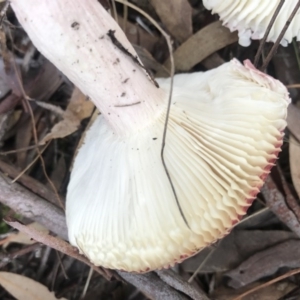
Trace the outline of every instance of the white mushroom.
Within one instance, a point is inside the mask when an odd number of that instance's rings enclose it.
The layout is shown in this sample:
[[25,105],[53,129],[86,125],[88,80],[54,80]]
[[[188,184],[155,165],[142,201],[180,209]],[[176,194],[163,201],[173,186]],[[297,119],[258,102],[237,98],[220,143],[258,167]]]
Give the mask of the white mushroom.
[[[253,40],[262,39],[273,15],[281,0],[203,0],[203,4],[207,9],[212,10],[212,14],[217,13],[222,21],[224,26],[228,27],[232,31],[238,30],[239,40],[239,44],[246,47],[250,45],[252,38]],[[275,42],[280,34],[288,19],[299,0],[287,0],[283,5],[268,36],[267,41]],[[281,42],[282,46],[287,46],[295,36],[300,41],[300,15],[299,10],[290,25]]]
[[175,76],[171,110],[165,149],[165,159],[186,223],[176,203],[172,189],[161,161],[160,154],[170,79],[159,79],[159,89],[131,56],[115,44],[107,33],[116,30],[117,41],[135,57],[135,52],[120,29],[96,0],[51,0],[10,0],[20,22],[40,51],[47,57],[90,97],[102,112],[89,131],[75,161],[67,196],[67,221],[70,241],[96,265],[134,272],[142,272],[171,266],[198,252],[202,248],[225,235],[244,214],[258,192],[277,157],[282,141],[289,98],[285,87],[278,81],[258,71],[247,61],[244,66],[235,59],[216,69],[204,73],[184,74]]

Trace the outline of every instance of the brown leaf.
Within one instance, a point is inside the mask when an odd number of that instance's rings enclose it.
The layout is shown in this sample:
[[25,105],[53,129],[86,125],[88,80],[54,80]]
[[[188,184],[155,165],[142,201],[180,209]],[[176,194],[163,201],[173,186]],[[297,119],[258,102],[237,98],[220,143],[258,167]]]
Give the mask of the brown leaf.
[[36,76],[31,75],[32,71],[24,76],[24,86],[26,93],[31,98],[46,102],[53,94],[62,84],[64,80],[57,68],[53,64],[46,60],[45,60],[41,68]]
[[71,97],[70,102],[66,110],[63,114],[63,120],[58,123],[54,125],[50,133],[45,136],[40,143],[41,145],[52,139],[62,138],[71,134],[75,132],[78,128],[82,120],[90,116],[93,110],[94,106],[92,102],[87,100],[86,96],[82,94],[78,88],[75,88]]
[[292,230],[300,238],[300,223],[298,219],[287,203],[285,198],[283,194],[279,190],[272,176],[268,176],[265,181],[265,183],[261,190],[263,196],[267,205],[270,209],[278,218],[282,222]]
[[[15,136],[15,143],[16,149],[21,149],[29,147],[31,143],[33,137],[32,122],[28,115],[23,113],[22,116],[19,121],[18,125],[18,129]],[[24,169],[28,164],[31,160],[28,156],[29,152],[30,151],[20,151],[16,153],[17,157],[17,166],[22,169]],[[33,110],[35,125],[36,126],[40,119],[42,115],[43,111],[40,109],[36,109],[34,112]]]
[[86,134],[98,116],[99,115],[99,111],[97,110],[95,110],[89,121],[89,122],[86,127],[84,132],[82,134],[77,146],[75,150],[73,159],[72,160],[72,165],[70,167],[70,171],[71,171],[73,167],[74,159],[77,155],[80,148],[84,142]]
[[[36,243],[36,241],[32,240],[32,239],[28,234],[18,231],[20,232],[13,232],[8,235],[5,239],[0,241],[0,245],[4,245],[3,246],[4,249],[8,247],[10,243],[17,243],[25,245],[30,245]],[[27,225],[27,227],[36,229],[37,230],[41,231],[47,234],[49,233],[49,230],[44,227],[38,223],[36,222],[30,223],[32,224]]]
[[[212,23],[200,30],[192,36],[184,43],[179,47],[178,47],[174,53],[174,57],[175,67],[177,71],[187,71],[189,70],[204,59],[215,52],[237,41],[238,37],[236,33],[231,33],[228,29],[223,26],[220,21]],[[163,65],[168,69],[170,69],[170,59]],[[161,76],[159,73],[157,76]]]
[[[57,300],[53,292],[50,292],[45,286],[38,282],[34,281],[34,280],[24,276],[12,273],[6,272],[0,272],[0,284],[13,296],[18,300]],[[59,298],[62,300],[66,300],[66,298]]]
[[300,163],[300,143],[292,136],[290,136],[289,152],[290,156],[290,162],[291,174],[293,182],[295,189],[296,190],[299,197],[300,197],[300,167],[299,169]]
[[287,123],[289,129],[297,140],[300,142],[300,109],[295,106],[296,105],[290,104],[288,107]]
[[[275,69],[276,78],[286,85],[293,85],[299,83],[299,66],[297,62],[297,56],[296,54],[298,50],[291,45],[288,47],[278,47],[277,52],[272,59],[272,63]],[[296,88],[289,88],[290,97],[293,99],[299,99],[300,93],[300,89]]]
[[[45,185],[39,181],[34,179],[31,177],[25,174],[23,174],[18,180],[18,182],[31,191],[35,194],[47,200],[55,205],[57,205],[56,195],[54,194],[53,190],[49,188]],[[0,170],[8,177],[12,179],[16,178],[20,174],[20,170],[14,166],[6,163],[0,160]]]
[[153,6],[161,21],[166,27],[171,34],[179,41],[181,42],[185,41],[188,37],[192,35],[192,8],[187,0],[174,0],[170,1],[154,0],[150,0],[150,2]]
[[274,274],[278,269],[283,267],[294,268],[298,268],[300,265],[299,256],[300,240],[289,240],[284,242],[260,252],[255,254],[245,261],[237,268],[226,273],[231,279],[229,283],[230,287],[238,288],[254,282],[259,279]]
[[[201,268],[201,273],[223,272],[236,267],[256,252],[261,251],[274,245],[297,237],[292,233],[287,231],[271,230],[266,231],[256,230],[234,230],[227,236],[226,236]],[[199,265],[203,262],[212,249],[207,248],[202,250],[199,254],[184,261],[182,266],[186,272],[195,272]],[[268,215],[263,215],[267,218],[270,218],[270,212]]]
[[[261,289],[254,292],[242,298],[244,300],[269,300],[280,299],[286,295],[293,290],[296,286],[295,284],[288,282],[279,282]],[[223,287],[218,288],[211,296],[213,299],[220,300],[233,300],[251,288],[253,288],[262,284],[258,282],[254,284],[249,287],[240,289],[235,291],[231,289]]]
[[149,52],[144,48],[137,45],[133,45],[136,52],[137,52],[138,56],[141,60],[144,66],[147,70],[151,70],[155,72],[155,73],[160,70],[163,66],[155,60],[155,59],[151,54],[150,52]]
[[[125,33],[127,37],[131,44],[136,45],[145,49],[151,53],[152,53],[155,46],[159,39],[158,37],[149,33],[145,30],[137,23],[133,23],[127,20],[126,21]],[[119,23],[123,28],[124,24],[124,20],[122,17],[118,16]]]
[[32,237],[35,241],[39,242],[72,257],[80,261],[85,263],[107,279],[110,280],[112,276],[110,272],[104,269],[99,268],[95,266],[89,261],[83,255],[79,254],[78,250],[65,241],[59,238],[55,237],[33,228],[30,228],[20,223],[14,219],[6,217],[4,220],[7,224],[14,228],[27,234]]
[[67,168],[65,158],[62,154],[57,163],[55,164],[53,172],[51,174],[50,178],[53,184],[57,190],[59,190],[65,177],[66,171],[67,173]]

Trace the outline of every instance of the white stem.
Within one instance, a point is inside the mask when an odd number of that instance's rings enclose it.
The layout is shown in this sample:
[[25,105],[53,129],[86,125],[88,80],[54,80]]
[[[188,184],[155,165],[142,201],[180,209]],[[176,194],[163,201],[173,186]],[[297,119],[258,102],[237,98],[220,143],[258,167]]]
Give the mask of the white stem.
[[89,96],[110,124],[118,134],[126,134],[130,131],[140,129],[148,124],[159,114],[165,106],[165,102],[167,97],[164,91],[156,87],[140,66],[127,54],[116,46],[108,35],[109,30],[115,31],[116,40],[135,57],[136,53],[124,34],[118,25],[97,0],[11,0],[12,7],[16,14],[19,21],[39,51],[69,78],[85,94]]

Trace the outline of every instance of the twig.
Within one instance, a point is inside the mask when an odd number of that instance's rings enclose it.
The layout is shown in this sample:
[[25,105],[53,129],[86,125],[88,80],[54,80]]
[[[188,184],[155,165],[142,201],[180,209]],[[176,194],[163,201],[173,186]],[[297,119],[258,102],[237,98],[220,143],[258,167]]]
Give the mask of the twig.
[[62,259],[59,252],[57,250],[56,253],[58,259],[59,265],[61,268],[62,273],[64,277],[64,278],[68,280],[69,279],[66,272],[65,268],[63,264]]
[[101,269],[96,267],[83,256],[79,254],[77,249],[66,242],[58,238],[37,230],[32,227],[28,227],[20,223],[12,218],[5,218],[4,220],[7,224],[16,229],[22,232],[27,234],[31,237],[36,241],[48,246],[59,251],[76,259],[86,264],[94,269],[98,273],[108,280],[112,278],[105,272]]
[[11,184],[10,180],[0,172],[0,202],[13,209],[15,212],[24,216],[39,223],[53,232],[54,232],[66,240],[68,238],[67,231],[65,223],[65,217],[63,211],[56,206],[36,195],[32,193],[17,183]]
[[36,146],[38,145],[34,145],[26,147],[25,147],[13,150],[12,150],[1,152],[0,153],[1,156],[5,156],[11,154],[23,152],[25,152],[29,150],[36,149],[37,147],[41,147],[40,145]]
[[293,195],[290,190],[286,181],[282,173],[281,167],[277,166],[278,173],[279,173],[283,189],[285,194],[286,202],[288,206],[295,215],[296,219],[297,217],[298,222],[300,222],[300,208],[299,204],[297,200]]
[[213,254],[217,248],[213,247],[215,248],[211,248],[209,253],[206,256],[200,264],[196,270],[189,279],[188,282],[191,283],[194,279],[195,277],[206,263]]
[[272,284],[282,280],[293,275],[298,274],[300,273],[300,268],[293,270],[286,273],[285,274],[278,277],[265,283],[253,288],[246,292],[231,300],[241,300],[246,296],[253,293],[254,292],[258,290],[266,287],[272,285]]
[[115,36],[115,30],[109,30],[107,33],[107,34],[110,38],[113,44],[121,51],[126,55],[132,59],[135,64],[136,64],[145,71],[147,76],[154,85],[158,88],[160,87],[151,74],[145,67],[140,60],[138,56],[135,56],[129,52],[129,50],[124,47]]
[[117,11],[116,6],[115,0],[111,0],[112,5],[113,17],[115,19],[116,23],[117,23],[119,24]]
[[284,4],[285,0],[281,0],[274,13],[267,28],[263,38],[260,42],[259,47],[256,54],[254,61],[254,65],[257,69],[259,60],[260,57],[266,41],[273,25],[281,9]]
[[300,0],[299,0],[291,14],[288,19],[284,27],[281,32],[276,41],[272,47],[263,64],[260,70],[264,71],[274,55],[283,37],[292,21],[294,17],[299,9],[300,5]]
[[276,185],[272,179],[271,176],[268,176],[265,182],[265,184],[261,190],[267,204],[271,210],[272,211],[276,214],[279,219],[285,224],[296,234],[300,237],[300,225],[295,215],[287,206],[285,200],[283,196],[278,190],[277,186]]
[[40,262],[39,263],[38,269],[37,269],[35,278],[36,280],[40,280],[42,276],[43,275],[45,270],[48,266],[47,263],[52,250],[50,247],[44,247]]
[[[47,173],[45,164],[44,160],[42,156],[42,150],[39,149],[38,144],[39,144],[38,137],[35,125],[35,120],[34,116],[33,111],[29,102],[30,97],[26,94],[23,84],[22,79],[19,72],[18,73],[18,68],[15,59],[13,55],[12,61],[18,84],[23,97],[26,102],[29,112],[31,120],[32,126],[33,135],[35,144],[37,146],[36,150],[41,163],[42,168],[44,175],[46,178],[56,196],[57,201],[63,210],[65,209],[57,190],[52,181],[49,177]],[[13,45],[13,40],[12,35],[10,30],[8,30],[8,34]]]
[[189,225],[181,207],[176,191],[171,178],[167,167],[164,158],[164,151],[166,142],[166,138],[168,126],[170,112],[172,100],[173,86],[173,78],[175,73],[175,69],[173,53],[172,45],[170,36],[162,29],[154,19],[142,10],[136,6],[129,2],[125,0],[114,0],[134,9],[140,13],[148,19],[160,32],[164,37],[167,43],[168,49],[169,50],[171,66],[170,77],[171,78],[170,83],[169,95],[166,114],[163,135],[161,149],[161,158],[163,166],[171,187],[177,206],[184,221],[188,228],[190,229]]
[[194,287],[189,283],[183,280],[174,272],[170,270],[159,270],[161,271],[156,271],[156,272],[160,278],[171,286],[182,292],[190,297],[195,300],[209,300],[209,299],[204,292],[199,289],[197,289]]
[[[57,202],[55,199],[55,195],[51,189],[50,189],[45,185],[33,178],[25,174],[23,174],[18,180],[19,184],[20,183],[34,193],[38,195],[52,203],[57,206]],[[20,172],[17,168],[4,162],[0,160],[0,170],[9,177],[11,178],[15,178]]]
[[143,292],[143,294],[151,299],[156,300],[160,299],[163,300],[186,300],[191,299],[184,295],[183,295],[165,283],[153,272],[141,275],[135,275],[131,273],[122,272],[118,272],[120,276]]
[[1,269],[13,260],[30,252],[34,251],[44,246],[38,243],[36,243],[22,248],[21,249],[5,255],[4,256],[1,252],[0,261],[1,259],[0,265],[0,269]]
[[5,3],[3,8],[1,9],[0,16],[0,29],[2,29],[3,21],[6,16],[6,13],[9,7],[10,3],[10,1],[6,1],[6,3]]
[[88,276],[83,290],[81,295],[80,299],[84,299],[84,298],[86,295],[88,288],[90,284],[91,279],[93,274],[93,270],[94,269],[90,268]]
[[126,28],[128,20],[128,9],[127,5],[123,5],[123,20],[122,29],[126,34]]
[[300,88],[300,84],[293,84],[285,86],[289,89],[296,88]]
[[[12,184],[13,183],[19,180],[19,178],[25,174],[27,170],[29,170],[35,163],[40,157],[38,154],[23,170],[19,172],[17,176],[12,180]],[[45,151],[48,146],[49,146],[50,142],[49,142],[38,152],[41,154]]]

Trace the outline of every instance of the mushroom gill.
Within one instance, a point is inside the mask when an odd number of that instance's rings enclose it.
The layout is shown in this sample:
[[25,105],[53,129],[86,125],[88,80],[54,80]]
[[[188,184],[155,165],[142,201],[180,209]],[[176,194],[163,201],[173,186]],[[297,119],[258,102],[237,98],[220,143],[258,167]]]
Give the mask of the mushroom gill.
[[[250,45],[251,41],[250,39],[262,39],[276,9],[280,2],[280,0],[211,0],[203,0],[203,3],[206,8],[219,15],[224,25],[232,31],[238,30],[239,40],[240,45],[245,46],[245,47]],[[296,5],[299,0],[288,0],[290,1],[285,1],[268,36],[267,41],[275,42],[280,34],[287,21]],[[300,13],[298,11],[281,41],[281,45],[287,46],[295,36],[300,41]]]
[[[102,116],[99,116],[90,129],[75,161],[67,196],[67,220],[70,242],[79,248],[94,264],[109,268],[135,272],[140,272],[169,267],[189,257],[228,233],[231,228],[246,212],[259,190],[276,159],[281,147],[289,98],[286,88],[278,81],[258,71],[247,60],[244,66],[235,59],[218,68],[204,73],[183,74],[175,76],[171,110],[165,150],[165,160],[183,212],[189,226],[184,221],[176,204],[172,190],[161,161],[160,153],[165,116],[165,112],[155,116],[150,124],[126,135],[117,135]],[[158,79],[161,89],[168,91],[170,79]]]

